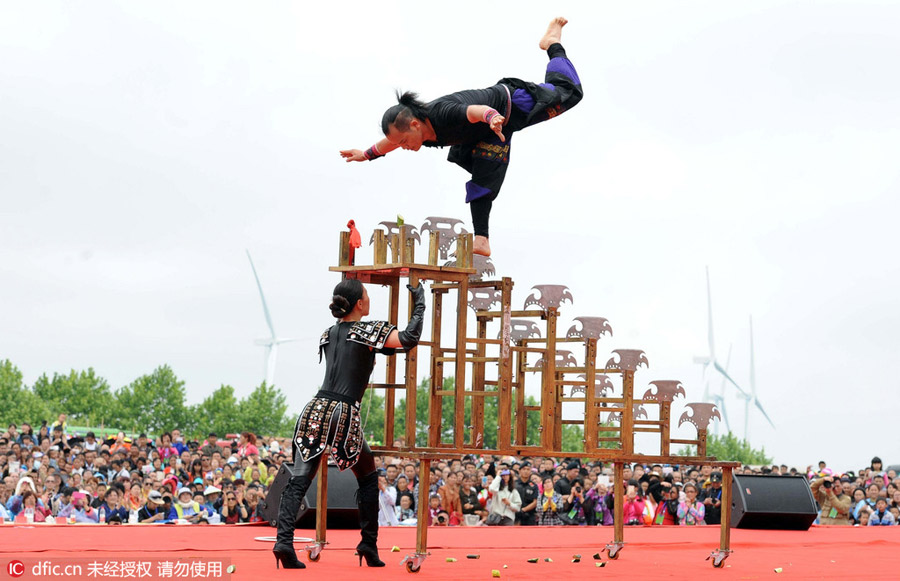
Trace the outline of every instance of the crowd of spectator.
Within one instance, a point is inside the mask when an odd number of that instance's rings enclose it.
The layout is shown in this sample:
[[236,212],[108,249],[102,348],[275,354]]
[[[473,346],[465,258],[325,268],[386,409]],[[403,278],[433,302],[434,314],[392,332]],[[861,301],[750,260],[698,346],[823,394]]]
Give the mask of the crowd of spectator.
[[91,430],[82,436],[69,434],[65,415],[60,415],[55,423],[41,425],[36,432],[30,424],[10,425],[0,436],[0,521],[43,522],[48,520],[84,523],[160,523],[175,522],[205,524],[258,522],[264,520],[260,514],[260,505],[286,456],[283,451],[284,439],[271,438],[259,440],[252,432],[221,439],[213,432],[202,442],[186,441],[178,429],[151,439],[144,433],[132,439],[121,432],[109,439],[98,439]]
[[[70,435],[64,414],[51,424],[44,423],[35,431],[30,424],[10,425],[0,436],[0,520],[7,522],[151,523],[235,524],[267,521],[261,509],[281,464],[290,460],[290,439],[260,437],[246,432],[234,437],[209,433],[204,441],[187,441],[177,429],[149,439],[145,433],[131,439],[121,432],[114,437],[99,440],[93,432]],[[607,463],[544,457],[513,458],[483,455],[459,457],[432,463],[428,476],[426,517],[430,526],[613,525],[613,468]],[[721,520],[722,474],[709,466],[626,465],[623,509],[626,525],[682,525],[719,524]],[[823,462],[802,472],[786,466],[745,467],[734,470],[738,474],[766,474],[807,479],[819,507],[821,525],[896,525],[900,516],[900,481],[895,470],[886,470],[878,457],[860,471],[835,472]],[[381,455],[375,457],[379,472],[380,526],[416,526],[420,466],[413,460]]]
[[[428,526],[596,525],[609,526],[614,521],[613,468],[609,463],[550,458],[466,457],[433,463],[428,476],[428,508],[426,515]],[[721,523],[722,473],[708,466],[644,464],[625,465],[623,513],[626,525],[717,525]],[[835,472],[823,462],[802,472],[784,465],[737,468],[734,473],[801,478],[808,482],[819,509],[818,523],[825,525],[892,525],[900,522],[900,479],[894,469],[886,469],[876,456],[869,466],[858,471]],[[380,526],[417,525],[418,466],[414,461],[388,456],[379,456]]]

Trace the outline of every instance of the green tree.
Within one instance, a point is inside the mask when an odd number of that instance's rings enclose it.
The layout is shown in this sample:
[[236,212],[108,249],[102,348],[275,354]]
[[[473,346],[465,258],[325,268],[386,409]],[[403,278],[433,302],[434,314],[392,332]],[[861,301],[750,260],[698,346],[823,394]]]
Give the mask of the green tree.
[[[498,397],[485,398],[484,412],[485,448],[496,448],[498,439],[500,407]],[[536,445],[540,443],[541,432],[540,427],[539,414],[533,413],[526,419],[526,445]],[[540,403],[531,395],[525,395],[524,406],[536,406]],[[511,401],[510,417],[514,433],[516,420],[515,411],[515,405]],[[469,426],[471,414],[471,398],[467,398],[467,406],[466,421]],[[451,407],[451,413],[445,416],[445,421],[453,417]]]
[[127,386],[120,388],[109,402],[97,401],[98,406],[113,404],[113,414],[111,421],[122,429],[136,431],[147,431],[159,433],[176,428],[182,429],[186,433],[192,433],[195,421],[185,403],[185,395],[184,382],[179,380],[167,364],[159,367],[150,374],[139,377]]
[[19,408],[20,401],[24,390],[23,375],[20,370],[7,359],[0,362],[0,422],[1,420],[0,429],[5,429],[11,423],[19,424],[22,420]]
[[567,452],[584,452],[584,432],[582,426],[567,424],[562,425],[562,451]]
[[[416,446],[427,446],[430,400],[430,378],[424,378],[417,388],[416,405]],[[497,442],[497,430],[499,397],[486,397],[484,411],[484,447],[489,448],[495,447]],[[442,442],[452,442],[455,411],[455,404],[452,397],[444,397],[442,401],[442,429],[441,438]],[[395,437],[405,436],[406,431],[406,415],[407,403],[405,397],[397,405],[395,416]],[[472,425],[472,398],[466,396],[464,406],[464,426]],[[455,377],[448,377],[443,380],[442,390],[455,390]],[[537,425],[529,426],[529,441],[538,434]],[[527,400],[525,405],[533,405],[533,397]]]
[[49,418],[50,412],[45,403],[23,384],[23,374],[9,359],[0,361],[0,426],[4,429],[11,423],[19,424],[26,422],[39,425],[41,420]]
[[[565,424],[562,428],[562,452],[584,452],[584,430],[582,426],[571,424]],[[614,437],[618,436],[618,432],[612,431],[604,431],[602,427],[613,425],[608,423],[600,423],[601,428],[598,433],[598,437]],[[600,448],[613,449],[619,445],[615,442],[609,442],[605,441],[600,443]]]
[[[709,435],[707,441],[707,453],[721,461],[738,461],[744,464],[756,465],[772,463],[772,459],[765,454],[764,448],[757,450],[753,448],[747,440],[737,438],[734,434],[730,432],[724,436]],[[695,446],[688,446],[679,450],[678,454],[684,456],[694,455],[696,451]]]
[[72,370],[66,375],[54,373],[52,379],[42,373],[33,386],[34,393],[46,404],[53,414],[66,413],[70,419],[87,423],[105,424],[112,418],[113,410],[107,403],[110,399],[111,392],[106,380],[96,375],[93,368],[79,372]]
[[237,416],[242,431],[247,431],[259,434],[289,436],[293,427],[293,420],[286,417],[287,405],[285,396],[280,390],[264,382],[238,403]]
[[[385,397],[378,392],[372,389],[368,389],[361,400],[360,412],[363,432],[369,445],[384,445],[385,410]],[[395,433],[395,437],[401,434]]]
[[[429,396],[429,379],[423,379],[416,390],[416,444],[420,446],[426,445],[427,441],[428,408]],[[406,431],[406,419],[407,401],[405,397],[397,403],[395,410],[395,438],[405,437]],[[449,381],[445,379],[444,384],[446,390]]]
[[244,428],[239,423],[239,410],[238,401],[235,396],[233,387],[223,384],[209,395],[198,405],[193,407],[191,411],[197,421],[195,436],[204,437],[210,432],[216,432],[221,438],[227,433],[241,432]]

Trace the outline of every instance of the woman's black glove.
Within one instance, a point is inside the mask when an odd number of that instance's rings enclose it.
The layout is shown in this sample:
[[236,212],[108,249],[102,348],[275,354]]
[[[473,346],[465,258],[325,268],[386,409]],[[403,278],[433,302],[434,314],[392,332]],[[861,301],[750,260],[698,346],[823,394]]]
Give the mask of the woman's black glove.
[[398,338],[402,346],[408,350],[416,346],[419,342],[422,330],[426,303],[425,298],[424,285],[420,282],[418,286],[407,285],[412,297],[414,304],[413,312],[410,317],[406,330],[398,332]]

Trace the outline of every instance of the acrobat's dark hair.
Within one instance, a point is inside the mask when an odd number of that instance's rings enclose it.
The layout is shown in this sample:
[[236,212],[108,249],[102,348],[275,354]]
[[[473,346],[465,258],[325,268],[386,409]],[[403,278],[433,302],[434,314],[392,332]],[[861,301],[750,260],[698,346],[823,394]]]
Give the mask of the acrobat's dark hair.
[[397,90],[396,95],[399,103],[387,109],[384,114],[382,120],[382,130],[385,135],[388,134],[390,126],[393,125],[400,131],[406,131],[409,127],[409,123],[414,118],[424,122],[427,118],[427,114],[425,108],[425,103],[421,102],[417,93],[409,91],[401,93]]
[[363,285],[358,279],[346,279],[341,282],[334,288],[332,301],[329,307],[334,318],[341,318],[345,317],[352,311],[356,304],[363,297]]

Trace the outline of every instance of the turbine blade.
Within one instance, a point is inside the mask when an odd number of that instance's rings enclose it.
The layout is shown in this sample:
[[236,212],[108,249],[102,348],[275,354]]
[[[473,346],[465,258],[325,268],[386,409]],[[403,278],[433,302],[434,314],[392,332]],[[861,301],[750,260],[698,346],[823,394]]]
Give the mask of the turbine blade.
[[775,428],[774,424],[767,414],[763,408],[761,403],[757,400],[754,397],[754,402],[756,406],[766,419],[773,428]]
[[712,374],[710,371],[712,364],[712,360],[707,357],[698,357],[694,359],[695,363],[700,363],[703,365],[702,372],[702,377],[704,381],[704,390],[703,401],[710,402],[710,383],[712,379]]
[[755,366],[754,346],[753,331],[752,314],[749,319],[750,323],[750,383],[751,393],[755,399],[756,396],[756,389]]
[[715,360],[713,363],[716,370],[720,372],[738,391],[744,398],[749,398],[750,396],[747,392],[740,387],[730,376],[725,369],[723,369]]
[[[729,348],[728,353],[726,360],[725,368],[726,372],[730,366],[730,358],[732,350],[733,344],[729,344]],[[724,377],[723,377],[720,390],[724,395],[726,381]]]
[[711,359],[715,359],[713,326],[712,313],[709,268],[707,264],[706,269],[707,288],[708,304],[708,331],[709,355]]
[[274,383],[275,366],[277,355],[277,343],[274,343],[270,348],[267,359],[266,372],[266,384],[271,387]]
[[264,371],[264,378],[267,378],[269,373],[269,361],[271,354],[272,345],[267,343],[266,347],[264,360],[265,358]]
[[248,249],[245,249],[257,284],[262,303],[265,318],[273,339],[277,336],[276,335],[267,305],[258,275]]
[[749,442],[749,423],[750,399],[746,399],[744,403],[744,440]]
[[730,433],[731,431],[730,424],[727,412],[727,409],[725,405],[724,398],[720,396],[715,396],[713,399],[715,404],[722,414],[726,430]]

